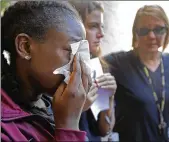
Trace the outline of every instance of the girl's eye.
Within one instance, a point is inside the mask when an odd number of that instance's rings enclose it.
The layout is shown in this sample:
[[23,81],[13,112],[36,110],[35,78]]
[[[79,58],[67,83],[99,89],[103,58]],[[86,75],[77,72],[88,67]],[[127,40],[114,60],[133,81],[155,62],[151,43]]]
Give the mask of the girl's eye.
[[70,52],[72,52],[71,46],[68,46],[63,49]]

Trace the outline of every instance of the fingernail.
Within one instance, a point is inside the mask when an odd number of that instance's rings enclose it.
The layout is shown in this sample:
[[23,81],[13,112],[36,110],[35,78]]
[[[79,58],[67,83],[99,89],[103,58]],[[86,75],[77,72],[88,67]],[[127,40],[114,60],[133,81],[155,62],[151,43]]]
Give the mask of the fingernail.
[[94,81],[96,86],[96,87],[100,87],[99,86],[96,80]]

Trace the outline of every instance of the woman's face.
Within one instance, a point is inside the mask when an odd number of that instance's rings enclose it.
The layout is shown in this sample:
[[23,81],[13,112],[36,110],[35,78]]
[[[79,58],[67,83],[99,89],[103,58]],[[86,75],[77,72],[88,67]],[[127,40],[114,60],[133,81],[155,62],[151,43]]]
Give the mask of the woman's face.
[[138,49],[147,53],[152,52],[157,52],[159,47],[163,46],[167,30],[166,29],[164,21],[162,21],[162,20],[152,16],[142,15],[138,21],[137,30],[137,39]]
[[54,75],[53,72],[55,69],[60,67],[66,64],[70,61],[71,53],[70,43],[76,42],[85,39],[85,30],[81,22],[81,21],[76,18],[72,18],[73,16],[71,18],[69,15],[65,21],[64,25],[59,31],[54,28],[50,29],[45,36],[46,37],[43,43],[38,42],[34,40],[32,40],[30,47],[31,51],[30,53],[31,59],[29,65],[30,65],[29,72],[29,81],[31,85],[33,85],[34,88],[45,91],[49,93],[54,93],[64,78],[62,75]]
[[89,13],[86,17],[85,23],[84,23],[86,31],[86,39],[88,40],[89,44],[89,46],[91,54],[96,54],[98,52],[101,40],[101,37],[102,39],[104,35],[103,34],[103,14],[102,12],[98,10],[96,10],[92,11],[90,14]]

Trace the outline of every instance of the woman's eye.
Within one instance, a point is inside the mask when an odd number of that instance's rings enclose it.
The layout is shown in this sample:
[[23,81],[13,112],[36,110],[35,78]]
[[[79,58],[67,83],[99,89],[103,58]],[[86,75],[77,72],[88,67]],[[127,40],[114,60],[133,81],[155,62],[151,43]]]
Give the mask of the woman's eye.
[[70,52],[72,52],[72,50],[70,46],[66,47],[63,49]]
[[64,49],[67,51],[72,52],[72,50],[70,49]]
[[94,24],[89,24],[89,28],[97,28],[99,26],[97,24],[93,23]]
[[91,25],[91,28],[97,28],[97,25]]

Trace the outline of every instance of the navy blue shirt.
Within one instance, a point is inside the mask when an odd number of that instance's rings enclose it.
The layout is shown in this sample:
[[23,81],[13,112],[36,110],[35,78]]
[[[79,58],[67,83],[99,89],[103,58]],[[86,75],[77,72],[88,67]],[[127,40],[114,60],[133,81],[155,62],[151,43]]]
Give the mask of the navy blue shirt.
[[99,133],[98,122],[96,121],[92,112],[91,109],[88,110],[82,113],[80,120],[79,125],[80,130],[85,131],[86,131],[87,135],[89,141],[101,141],[101,136],[98,135],[100,135]]
[[[105,57],[106,61],[110,64],[111,68],[111,72],[115,77],[118,85],[117,90],[115,96],[116,106],[115,110],[116,116],[116,124],[114,130],[118,132],[119,134],[120,141],[129,142],[127,141],[134,142],[136,141],[141,142],[166,142],[168,138],[167,137],[167,129],[169,126],[169,54],[163,55],[165,78],[166,83],[165,84],[166,95],[165,106],[163,113],[164,119],[167,124],[167,128],[165,130],[164,134],[160,135],[158,127],[159,123],[160,125],[159,113],[153,96],[151,87],[149,85],[148,80],[143,70],[143,65],[139,59],[134,53],[133,51],[125,52],[113,53]],[[151,77],[153,81],[153,85],[160,101],[161,101],[161,71],[160,65],[154,73],[149,70]]]

